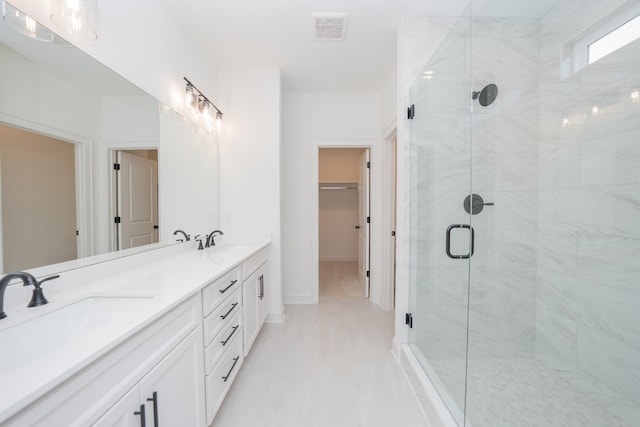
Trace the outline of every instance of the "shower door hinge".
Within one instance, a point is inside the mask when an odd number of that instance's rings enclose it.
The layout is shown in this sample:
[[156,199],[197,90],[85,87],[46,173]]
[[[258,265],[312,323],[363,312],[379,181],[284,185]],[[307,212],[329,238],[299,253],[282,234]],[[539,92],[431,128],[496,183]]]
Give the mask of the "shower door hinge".
[[407,117],[410,121],[411,120],[415,117],[415,106],[413,103],[407,110]]
[[370,217],[367,217],[367,224],[370,224]]
[[372,162],[368,161],[366,166],[369,170],[371,167],[371,163]]
[[413,328],[413,318],[412,313],[406,313],[405,316],[405,324],[409,326],[409,328]]
[[118,163],[114,163],[114,170],[118,171],[121,170],[121,165]]
[[121,217],[117,216],[114,219],[115,224],[120,224],[121,222]]
[[370,278],[370,273],[369,269],[366,273],[366,277],[369,278]]

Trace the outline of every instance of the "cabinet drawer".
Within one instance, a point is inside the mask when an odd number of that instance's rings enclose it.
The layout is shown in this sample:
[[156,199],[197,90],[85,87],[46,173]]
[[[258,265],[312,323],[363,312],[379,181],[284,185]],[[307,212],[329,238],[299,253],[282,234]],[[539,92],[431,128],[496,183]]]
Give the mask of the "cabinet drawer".
[[269,246],[261,250],[252,256],[242,263],[242,281],[246,280],[259,266],[263,264],[268,260],[269,252]]
[[239,310],[215,337],[211,343],[205,348],[205,373],[209,374],[226,349],[229,348],[237,335],[242,335],[242,322],[241,324],[242,314]]
[[238,266],[214,281],[203,290],[203,312],[206,317],[209,313],[221,302],[239,288],[240,283],[240,267]]
[[208,316],[204,320],[204,344],[205,346],[209,345],[216,335],[230,322],[234,315],[240,312],[241,306],[240,296],[241,296],[240,290],[238,287],[232,295],[221,304]]
[[228,390],[235,378],[243,362],[242,347],[242,340],[239,334],[236,334],[235,338],[233,338],[228,349],[224,352],[220,362],[216,365],[211,374],[206,376],[206,393],[207,423],[211,423],[225,396]]

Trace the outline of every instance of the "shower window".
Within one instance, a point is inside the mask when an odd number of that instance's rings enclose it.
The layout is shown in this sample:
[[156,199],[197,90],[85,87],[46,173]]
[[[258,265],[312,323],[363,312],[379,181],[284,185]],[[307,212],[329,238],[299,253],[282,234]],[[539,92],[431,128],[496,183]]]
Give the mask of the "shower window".
[[639,38],[640,38],[640,15],[637,15],[636,17],[594,42],[588,46],[588,62],[590,64],[596,61]]
[[628,2],[623,6],[617,9],[584,31],[575,36],[572,40],[564,44],[562,50],[562,77],[567,77],[593,63],[640,38],[640,4],[633,4],[636,2]]

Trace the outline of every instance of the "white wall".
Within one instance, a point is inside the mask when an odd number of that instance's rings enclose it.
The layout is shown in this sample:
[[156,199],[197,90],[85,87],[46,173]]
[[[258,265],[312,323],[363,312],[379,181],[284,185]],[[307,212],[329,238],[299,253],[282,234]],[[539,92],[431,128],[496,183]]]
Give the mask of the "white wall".
[[[282,278],[285,303],[314,303],[317,299],[317,282],[318,266],[317,225],[313,221],[318,217],[317,208],[317,163],[319,145],[334,145],[358,146],[362,144],[372,144],[372,175],[377,176],[376,161],[380,164],[378,156],[380,152],[380,95],[375,93],[288,93],[283,95],[282,127],[282,225],[282,254],[284,261]],[[380,179],[373,177],[373,185],[381,184]],[[379,199],[372,200],[372,205],[379,204]],[[372,227],[376,219],[372,217]],[[372,241],[372,245],[380,242]]]
[[158,162],[159,180],[159,229],[160,241],[174,240],[173,231],[181,228],[192,236],[208,234],[217,228],[218,211],[218,144],[214,138],[188,125],[172,110],[160,114]]
[[283,314],[281,282],[280,199],[280,99],[281,89],[280,72],[276,69],[252,70],[235,70],[220,70],[219,101],[225,105],[223,132],[220,144],[220,184],[221,228],[226,234],[245,235],[270,235],[272,241],[270,255],[270,311],[268,321],[281,321]]
[[397,119],[398,95],[398,69],[395,63],[389,72],[380,90],[380,117],[381,128],[384,138],[388,136],[389,132],[393,131],[396,126]]

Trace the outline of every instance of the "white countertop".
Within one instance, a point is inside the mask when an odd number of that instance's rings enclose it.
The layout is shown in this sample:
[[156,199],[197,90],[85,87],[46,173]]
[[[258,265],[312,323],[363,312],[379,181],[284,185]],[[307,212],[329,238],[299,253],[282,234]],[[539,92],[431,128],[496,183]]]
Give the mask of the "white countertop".
[[[29,404],[151,323],[180,303],[197,293],[207,284],[269,244],[268,239],[241,245],[221,245],[200,251],[188,243],[180,248],[158,249],[155,254],[133,255],[125,263],[112,261],[69,273],[69,282],[76,282],[84,276],[89,280],[81,285],[65,283],[65,273],[60,273],[60,279],[43,284],[44,293],[50,303],[40,307],[26,308],[29,298],[25,299],[22,305],[5,308],[8,317],[0,321],[0,423],[12,416]],[[98,269],[102,274],[102,278],[94,278]],[[11,285],[6,292],[12,292]]]

